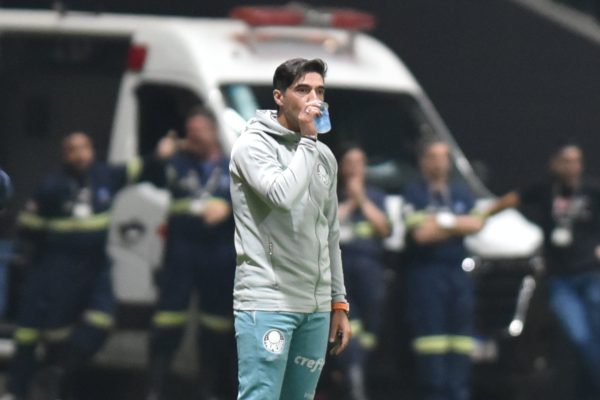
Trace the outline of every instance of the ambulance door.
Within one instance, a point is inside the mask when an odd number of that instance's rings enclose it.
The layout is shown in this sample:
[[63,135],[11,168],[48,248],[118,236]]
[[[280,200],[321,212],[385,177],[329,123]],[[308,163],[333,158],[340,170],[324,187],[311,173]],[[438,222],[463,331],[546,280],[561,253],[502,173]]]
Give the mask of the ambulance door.
[[[109,251],[114,260],[113,276],[115,293],[119,301],[123,304],[147,306],[155,302],[157,294],[156,278],[162,263],[164,224],[170,197],[166,191],[147,182],[143,182],[121,191],[115,200],[113,208],[111,228],[109,236]],[[150,155],[154,153],[158,141],[170,131],[176,132],[181,137],[183,136],[185,115],[193,106],[202,104],[202,100],[191,91],[183,87],[160,83],[142,83],[136,90],[139,155]]]

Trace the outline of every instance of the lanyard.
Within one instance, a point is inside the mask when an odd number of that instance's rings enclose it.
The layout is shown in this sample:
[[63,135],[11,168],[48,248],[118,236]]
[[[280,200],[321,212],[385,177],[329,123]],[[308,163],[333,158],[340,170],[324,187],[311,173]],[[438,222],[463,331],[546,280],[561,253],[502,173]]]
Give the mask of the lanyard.
[[570,229],[572,227],[575,220],[578,216],[586,201],[582,197],[579,189],[574,190],[570,196],[563,196],[559,195],[559,191],[557,185],[553,186],[552,209],[552,215],[557,226]]
[[434,212],[441,211],[448,211],[452,212],[452,198],[449,190],[447,186],[440,190],[434,190],[430,187],[428,188],[429,194],[430,199],[428,209]]
[[216,166],[211,172],[204,186],[198,177],[197,183],[198,184],[196,189],[193,194],[194,198],[198,199],[210,197],[216,190],[218,186],[222,171],[221,167]]

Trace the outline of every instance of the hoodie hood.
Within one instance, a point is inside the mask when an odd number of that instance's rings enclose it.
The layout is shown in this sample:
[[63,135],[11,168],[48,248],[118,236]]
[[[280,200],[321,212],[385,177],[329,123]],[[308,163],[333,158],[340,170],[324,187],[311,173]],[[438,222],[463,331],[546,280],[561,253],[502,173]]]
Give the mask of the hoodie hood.
[[277,119],[277,112],[274,110],[257,110],[255,117],[249,120],[245,130],[245,132],[250,131],[261,131],[273,136],[279,137],[286,140],[297,141],[301,138],[299,134],[282,126]]

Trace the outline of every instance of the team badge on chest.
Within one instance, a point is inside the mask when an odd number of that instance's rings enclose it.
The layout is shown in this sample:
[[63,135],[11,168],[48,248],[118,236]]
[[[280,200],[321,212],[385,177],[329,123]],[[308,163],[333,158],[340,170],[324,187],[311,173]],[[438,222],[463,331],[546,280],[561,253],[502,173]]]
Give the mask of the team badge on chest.
[[319,163],[316,170],[317,175],[322,183],[327,186],[330,184],[330,178],[327,170],[323,164]]

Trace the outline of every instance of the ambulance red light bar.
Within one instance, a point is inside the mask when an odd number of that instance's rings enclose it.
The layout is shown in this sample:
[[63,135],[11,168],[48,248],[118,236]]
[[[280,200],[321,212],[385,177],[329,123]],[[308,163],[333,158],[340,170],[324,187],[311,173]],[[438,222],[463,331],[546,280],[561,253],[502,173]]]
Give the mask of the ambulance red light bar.
[[251,26],[296,26],[300,25],[329,27],[354,30],[369,30],[374,28],[376,24],[375,17],[371,14],[356,10],[345,8],[332,8],[314,9],[301,6],[291,5],[293,6],[242,6],[234,8],[230,13],[230,17],[242,20]]
[[242,20],[252,26],[279,25],[285,26],[288,25],[299,25],[303,23],[304,19],[304,13],[301,9],[284,7],[253,6],[242,6],[236,7],[229,13],[231,18]]
[[135,72],[139,72],[143,69],[147,56],[147,47],[143,45],[136,44],[132,44],[129,48],[127,58],[127,69]]

